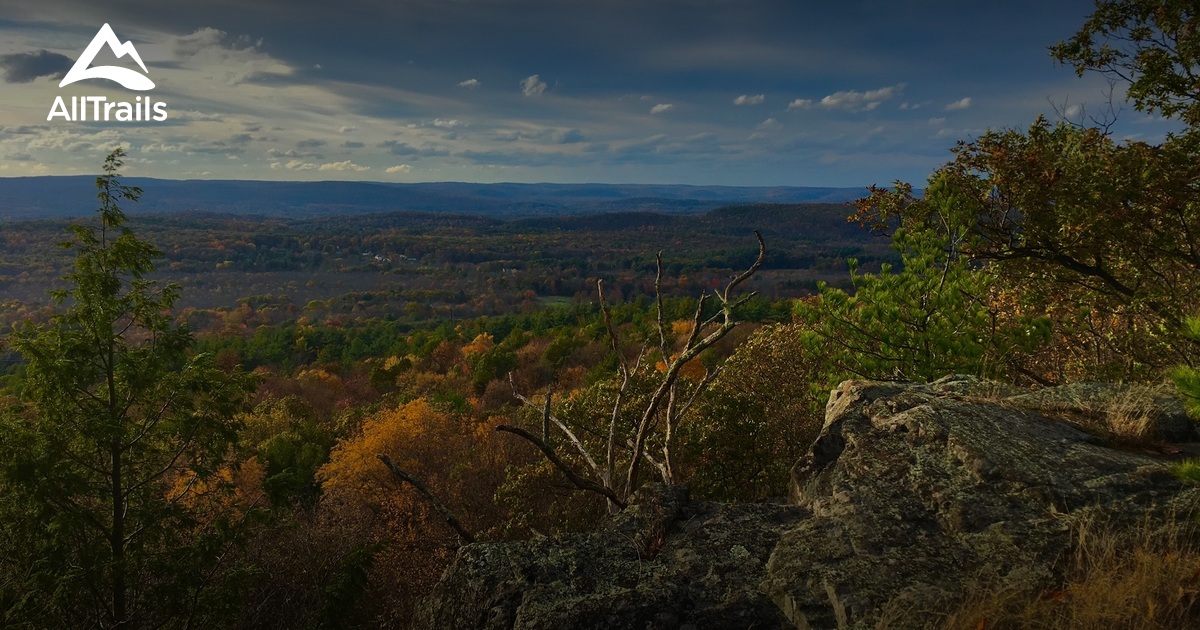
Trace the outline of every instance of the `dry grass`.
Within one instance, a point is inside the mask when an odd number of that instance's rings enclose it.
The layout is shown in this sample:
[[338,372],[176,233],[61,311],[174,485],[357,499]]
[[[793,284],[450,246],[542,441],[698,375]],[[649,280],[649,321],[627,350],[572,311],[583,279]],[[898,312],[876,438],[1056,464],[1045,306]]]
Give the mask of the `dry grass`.
[[1131,385],[1120,394],[1105,402],[1099,411],[1107,419],[1108,429],[1117,437],[1135,441],[1141,441],[1151,438],[1148,432],[1152,422],[1162,411],[1157,402],[1160,397],[1169,394],[1164,386]]
[[947,630],[970,630],[1011,628],[1060,629],[1129,629],[1134,630],[1200,628],[1200,531],[1194,518],[1156,525],[1146,521],[1133,528],[1113,529],[1090,521],[1075,528],[1072,555],[1065,559],[1067,580],[1061,588],[1033,595],[1003,588],[978,588],[939,625]]
[[1152,444],[1156,421],[1164,411],[1161,405],[1162,399],[1177,395],[1173,387],[1166,383],[1156,385],[1132,384],[1112,393],[1088,397],[1076,393],[1062,400],[1037,403],[1032,402],[1004,400],[1002,404],[1012,404],[1018,408],[1034,410],[1047,416],[1061,420],[1108,441],[1115,445],[1143,446]]

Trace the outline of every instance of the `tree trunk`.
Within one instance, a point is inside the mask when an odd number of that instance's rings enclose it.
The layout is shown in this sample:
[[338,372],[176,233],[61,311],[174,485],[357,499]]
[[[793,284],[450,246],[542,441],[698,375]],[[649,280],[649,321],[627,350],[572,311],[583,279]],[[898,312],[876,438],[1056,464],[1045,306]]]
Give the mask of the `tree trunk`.
[[119,437],[113,439],[111,446],[112,468],[112,525],[110,542],[112,558],[112,608],[114,628],[124,627],[126,620],[126,594],[124,552],[124,523],[122,465],[122,444]]

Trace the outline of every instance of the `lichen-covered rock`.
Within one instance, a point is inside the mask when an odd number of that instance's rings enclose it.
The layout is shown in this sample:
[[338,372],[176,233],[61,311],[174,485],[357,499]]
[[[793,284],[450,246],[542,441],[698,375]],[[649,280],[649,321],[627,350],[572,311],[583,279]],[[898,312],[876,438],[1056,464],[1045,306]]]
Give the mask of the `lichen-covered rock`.
[[[795,467],[789,504],[724,505],[688,500],[685,489],[647,486],[629,508],[595,533],[514,543],[487,543],[464,546],[417,617],[418,628],[873,628],[884,618],[890,627],[922,627],[954,603],[968,583],[982,579],[1019,591],[1036,592],[1053,584],[1056,560],[1067,545],[1072,522],[1097,515],[1131,521],[1195,502],[1197,493],[1169,475],[1169,462],[1142,449],[1113,448],[1111,440],[1064,421],[1054,392],[1042,392],[1043,399],[1012,400],[1035,392],[1012,391],[975,379],[955,377],[925,385],[845,382],[830,396],[824,427],[807,456]],[[1058,392],[1064,401],[1078,393]]]
[[1117,518],[1138,519],[1183,490],[1161,459],[1142,453],[1110,448],[1098,437],[1055,418],[996,397],[981,399],[962,396],[964,382],[946,379],[926,386],[847,381],[831,394],[824,426],[807,457],[793,470],[792,501],[813,514],[781,538],[769,562],[763,588],[798,627],[839,627],[839,616],[852,627],[873,627],[882,615],[889,615],[889,627],[919,626],[956,599],[965,584],[986,577],[1017,590],[1034,590],[1049,585],[1056,557],[1066,547],[1070,523],[1086,514],[1107,513]]
[[759,589],[766,562],[782,532],[805,517],[804,510],[783,504],[725,505],[688,500],[686,489],[649,485],[639,493],[630,507],[597,532],[513,543],[484,543],[465,546],[418,615],[417,628],[457,629],[664,628],[778,628],[787,621]]
[[1064,421],[1103,433],[1124,437],[1173,442],[1190,442],[1196,439],[1196,430],[1173,386],[1150,387],[1142,385],[1126,385],[1086,382],[1041,389],[1005,398],[1010,404],[1051,414],[1059,414]]

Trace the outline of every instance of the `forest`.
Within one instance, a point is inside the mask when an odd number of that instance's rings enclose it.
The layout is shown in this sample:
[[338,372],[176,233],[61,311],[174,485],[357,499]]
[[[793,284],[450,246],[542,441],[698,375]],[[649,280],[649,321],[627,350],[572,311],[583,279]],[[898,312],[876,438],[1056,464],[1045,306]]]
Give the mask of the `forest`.
[[[809,204],[731,206],[691,216],[638,212],[552,217],[489,217],[408,212],[292,219],[205,214],[125,215],[144,192],[122,180],[123,151],[110,153],[96,182],[99,207],[88,219],[10,222],[0,234],[0,613],[5,627],[404,628],[463,543],[550,537],[593,529],[647,483],[686,484],[697,498],[727,502],[773,501],[787,494],[790,471],[822,427],[829,390],[845,379],[919,382],[962,373],[1022,388],[1101,380],[1170,390],[1200,415],[1200,77],[1200,16],[1184,1],[1103,1],[1076,36],[1051,48],[1061,64],[1124,81],[1135,109],[1178,120],[1183,130],[1156,144],[1113,138],[1104,127],[1038,119],[1023,129],[995,129],[954,147],[952,159],[921,183],[877,187],[853,205]],[[1157,619],[1200,621],[1200,607],[1165,590],[1148,608],[1135,601],[1108,627],[1171,627]],[[998,599],[986,618],[1002,619],[1025,604]],[[1177,474],[1200,482],[1200,467],[1181,459]],[[1072,627],[1069,599],[1059,599],[1061,627]]]

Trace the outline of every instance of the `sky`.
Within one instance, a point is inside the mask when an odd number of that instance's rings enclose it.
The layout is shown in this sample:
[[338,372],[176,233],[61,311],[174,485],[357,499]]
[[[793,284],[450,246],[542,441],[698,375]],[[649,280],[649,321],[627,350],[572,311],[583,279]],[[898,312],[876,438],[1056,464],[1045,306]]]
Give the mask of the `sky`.
[[[781,0],[125,0],[0,0],[0,176],[94,174],[106,153],[120,144],[130,153],[125,174],[176,179],[215,179],[717,184],[726,185],[863,186],[900,180],[920,183],[951,156],[950,148],[994,128],[1026,128],[1040,115],[1084,121],[1103,112],[1110,86],[1099,76],[1080,77],[1051,60],[1046,47],[1075,33],[1093,7],[1091,0],[919,0],[884,2]],[[155,88],[133,92],[107,79],[88,79],[60,88],[59,83],[105,22],[122,42],[132,41]],[[56,98],[86,95],[128,102],[142,95],[167,104],[167,120],[155,122],[46,121]],[[1156,141],[1174,126],[1124,106],[1113,129],[1120,138]],[[141,72],[134,60],[104,50],[92,65],[119,65]]]

